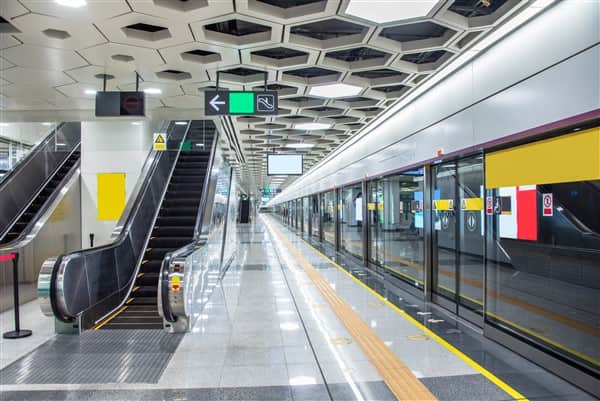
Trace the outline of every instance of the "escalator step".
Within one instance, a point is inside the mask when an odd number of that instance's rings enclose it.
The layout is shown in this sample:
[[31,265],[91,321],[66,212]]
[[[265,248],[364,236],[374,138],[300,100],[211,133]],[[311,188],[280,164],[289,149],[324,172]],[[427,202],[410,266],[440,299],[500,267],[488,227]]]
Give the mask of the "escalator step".
[[188,216],[196,218],[198,211],[198,205],[195,207],[186,206],[182,206],[176,205],[178,206],[164,207],[160,209],[159,215],[164,216]]
[[169,226],[173,227],[188,226],[195,226],[196,220],[195,215],[194,217],[180,216],[172,216],[168,217],[158,217],[155,225],[162,226]]
[[155,288],[158,284],[158,280],[159,274],[158,272],[151,272],[149,273],[144,273],[139,277],[138,277],[136,281],[136,285],[145,286],[155,286]]
[[137,297],[133,294],[133,301],[132,301],[127,305],[153,305],[155,308],[157,304],[156,289],[155,290],[155,296],[153,297]]
[[195,198],[173,198],[171,199],[165,199],[162,204],[162,206],[166,208],[173,207],[193,207],[198,208],[200,201],[199,199]]
[[197,175],[185,175],[173,176],[171,179],[171,183],[192,183],[197,184],[203,181],[204,177],[204,176],[199,175],[195,174]]
[[141,265],[140,269],[140,273],[148,274],[149,273],[154,273],[158,274],[160,270],[162,264],[162,260],[149,260],[147,261]]
[[177,248],[147,248],[144,255],[144,259],[151,260],[162,260],[166,254],[167,253],[172,251]]
[[194,226],[181,226],[175,227],[166,225],[162,226],[159,225],[154,228],[152,232],[152,236],[158,237],[165,236],[187,236],[191,238],[194,232]]
[[156,303],[157,297],[157,286],[153,285],[149,285],[151,286],[137,286],[133,289],[137,289],[134,291],[132,291],[131,295],[134,299],[135,298],[132,302],[133,304],[136,300],[144,298],[153,299],[155,304]]
[[172,190],[168,190],[165,196],[165,199],[171,200],[176,199],[194,199],[199,202],[200,199],[202,195],[202,188],[198,188],[201,190],[193,191]]
[[174,249],[179,248],[191,242],[191,237],[170,237],[162,236],[160,237],[155,237],[150,239],[148,247],[151,248],[170,248]]

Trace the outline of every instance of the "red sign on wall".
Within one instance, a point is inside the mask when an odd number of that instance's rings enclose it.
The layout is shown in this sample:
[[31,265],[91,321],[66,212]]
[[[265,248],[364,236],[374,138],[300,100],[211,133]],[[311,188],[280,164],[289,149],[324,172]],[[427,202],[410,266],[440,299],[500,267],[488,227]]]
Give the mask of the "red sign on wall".
[[487,198],[486,196],[486,214],[488,215],[492,215],[493,213],[493,198],[492,196],[488,196]]
[[553,194],[551,193],[545,193],[541,196],[543,196],[543,216],[553,216]]

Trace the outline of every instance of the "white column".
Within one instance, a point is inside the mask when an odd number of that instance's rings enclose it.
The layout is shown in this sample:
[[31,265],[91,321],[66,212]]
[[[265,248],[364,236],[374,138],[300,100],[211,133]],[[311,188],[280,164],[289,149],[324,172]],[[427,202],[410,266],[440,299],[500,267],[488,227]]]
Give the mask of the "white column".
[[98,246],[110,242],[111,232],[118,221],[104,221],[98,220],[97,209],[98,204],[97,177],[98,173],[125,173],[126,191],[126,199],[129,199],[141,173],[141,169],[152,146],[152,124],[148,121],[131,122],[131,120],[119,121],[109,120],[111,121],[96,121],[82,122],[81,143],[81,202],[82,224],[82,248],[89,248],[89,233],[95,233],[94,245]]

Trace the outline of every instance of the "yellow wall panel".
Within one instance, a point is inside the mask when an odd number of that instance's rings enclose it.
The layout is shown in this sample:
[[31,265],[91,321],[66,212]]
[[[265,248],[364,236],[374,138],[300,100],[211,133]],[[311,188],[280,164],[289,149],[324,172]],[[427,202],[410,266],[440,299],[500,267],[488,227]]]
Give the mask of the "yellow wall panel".
[[98,211],[98,220],[107,220],[114,221],[119,219],[125,207],[126,198],[125,173],[99,173],[97,176],[97,189]]
[[600,179],[600,127],[536,142],[492,153],[486,154],[486,188],[493,188],[528,185],[583,181]]

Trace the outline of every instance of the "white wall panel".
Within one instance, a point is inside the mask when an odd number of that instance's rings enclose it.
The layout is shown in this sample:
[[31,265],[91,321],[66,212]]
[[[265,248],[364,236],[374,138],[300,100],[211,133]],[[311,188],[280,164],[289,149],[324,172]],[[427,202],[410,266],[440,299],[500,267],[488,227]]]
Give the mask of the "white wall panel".
[[[511,34],[389,118],[370,130],[364,136],[335,155],[322,165],[303,176],[275,198],[275,202],[285,201],[338,186],[369,176],[381,175],[435,157],[436,151],[441,148],[448,153],[497,139],[535,127],[600,108],[600,44],[600,2],[580,0],[560,2]],[[365,158],[378,152],[386,157]],[[596,47],[580,52],[596,42]],[[389,155],[391,149],[399,154]]]

